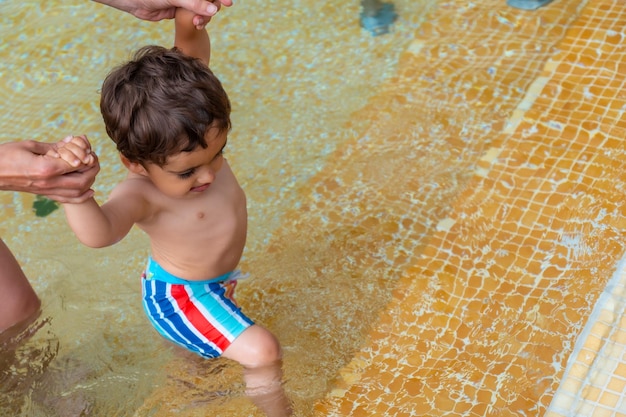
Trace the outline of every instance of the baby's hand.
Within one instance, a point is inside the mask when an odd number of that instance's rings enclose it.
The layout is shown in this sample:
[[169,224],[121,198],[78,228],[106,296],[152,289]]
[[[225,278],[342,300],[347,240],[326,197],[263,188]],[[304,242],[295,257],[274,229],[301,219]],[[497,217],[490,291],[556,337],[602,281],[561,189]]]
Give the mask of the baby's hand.
[[75,168],[80,168],[89,167],[94,164],[97,160],[91,149],[91,145],[85,135],[81,135],[79,136],[68,136],[55,145],[55,149],[48,152],[47,155],[52,157],[61,158],[71,166]]
[[221,8],[222,4],[229,6],[233,4],[231,0],[229,5],[229,0],[224,0],[223,4],[221,0],[211,0],[211,3],[216,6],[217,11],[211,16],[200,16],[196,14],[196,13],[185,8],[177,7],[175,16],[177,20],[187,22],[192,25],[198,30],[204,29],[211,19]]

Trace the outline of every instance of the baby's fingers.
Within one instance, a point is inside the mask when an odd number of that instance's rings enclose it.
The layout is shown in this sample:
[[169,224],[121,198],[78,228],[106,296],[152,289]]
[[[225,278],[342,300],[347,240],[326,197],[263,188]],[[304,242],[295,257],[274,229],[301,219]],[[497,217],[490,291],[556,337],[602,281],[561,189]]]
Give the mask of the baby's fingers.
[[57,149],[57,152],[60,158],[61,158],[73,167],[79,167],[82,165],[89,165],[93,163],[94,159],[91,149],[80,146],[72,142],[68,142],[64,146]]

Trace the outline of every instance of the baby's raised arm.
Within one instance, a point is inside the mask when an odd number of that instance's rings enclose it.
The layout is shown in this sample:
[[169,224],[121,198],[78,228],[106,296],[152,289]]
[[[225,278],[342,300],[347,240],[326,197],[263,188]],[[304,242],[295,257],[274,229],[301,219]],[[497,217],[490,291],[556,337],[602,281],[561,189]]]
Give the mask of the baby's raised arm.
[[209,36],[206,29],[197,29],[192,20],[194,15],[187,10],[178,8],[176,12],[175,21],[175,38],[174,45],[183,51],[186,55],[201,59],[208,67],[209,64],[211,48]]

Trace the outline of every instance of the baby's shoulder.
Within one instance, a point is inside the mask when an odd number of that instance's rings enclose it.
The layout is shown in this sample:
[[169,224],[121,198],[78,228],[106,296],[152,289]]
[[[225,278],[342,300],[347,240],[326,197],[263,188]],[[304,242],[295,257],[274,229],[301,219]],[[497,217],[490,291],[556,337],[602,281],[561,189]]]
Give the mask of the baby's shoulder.
[[135,222],[139,224],[152,217],[163,209],[163,204],[160,200],[160,193],[151,181],[142,177],[131,177],[129,176],[114,187],[109,196],[106,204],[120,204],[135,213]]
[[111,198],[119,198],[121,197],[129,199],[138,199],[151,200],[153,195],[157,191],[156,188],[152,182],[145,178],[140,176],[134,176],[130,175],[115,186],[110,195]]

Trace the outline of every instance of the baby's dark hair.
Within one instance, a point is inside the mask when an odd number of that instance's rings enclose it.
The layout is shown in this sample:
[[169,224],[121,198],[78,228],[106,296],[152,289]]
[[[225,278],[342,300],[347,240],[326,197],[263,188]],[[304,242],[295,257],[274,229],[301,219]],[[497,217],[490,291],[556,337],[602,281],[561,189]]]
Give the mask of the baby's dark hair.
[[229,99],[219,80],[202,61],[185,55],[177,48],[168,49],[158,46],[147,46],[138,50],[131,61],[113,70],[105,79],[102,88],[100,106],[107,133],[116,144],[118,151],[132,162],[164,165],[168,157],[184,151],[191,151],[199,146],[206,148],[205,134],[211,126],[223,130],[229,130],[231,126],[230,117],[231,107]]

